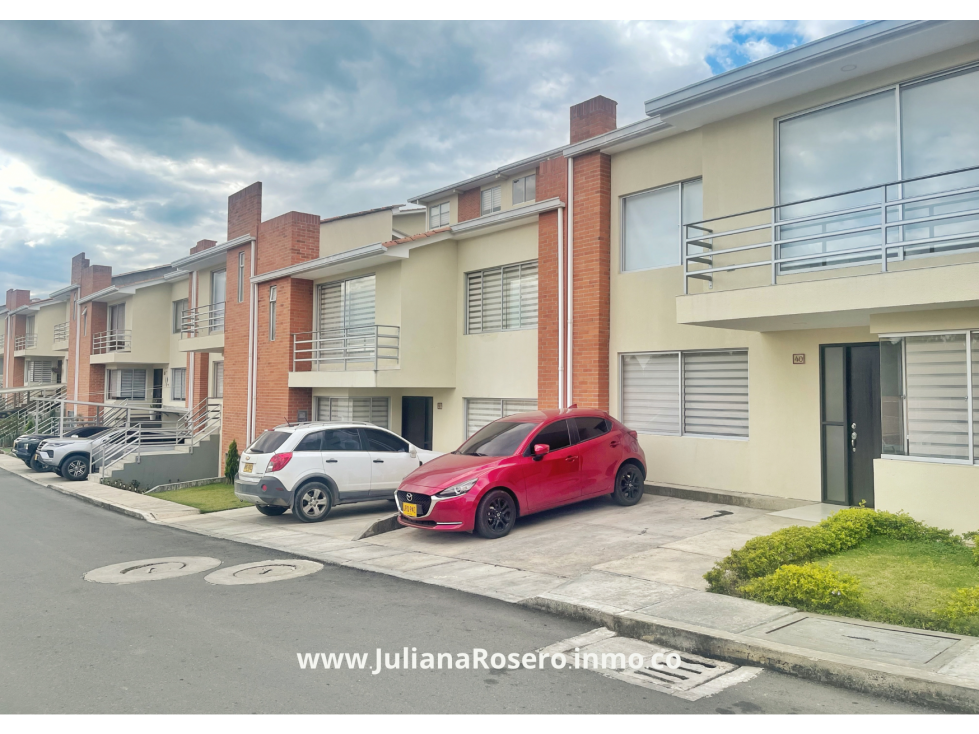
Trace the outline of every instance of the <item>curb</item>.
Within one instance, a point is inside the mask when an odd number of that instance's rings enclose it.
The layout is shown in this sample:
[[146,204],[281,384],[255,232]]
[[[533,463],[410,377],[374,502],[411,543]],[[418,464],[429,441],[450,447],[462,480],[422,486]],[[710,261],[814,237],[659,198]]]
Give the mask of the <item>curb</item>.
[[785,510],[818,503],[802,500],[728,491],[710,490],[660,485],[649,483],[644,483],[644,493],[688,500],[730,505],[762,510],[770,512]]
[[979,713],[979,685],[953,681],[950,677],[922,670],[864,660],[858,662],[842,656],[820,652],[817,657],[812,650],[785,645],[766,643],[748,636],[696,627],[628,612],[617,614],[578,604],[541,597],[534,597],[518,602],[523,606],[605,626],[621,635],[663,645],[674,649],[741,665],[759,666],[794,676],[872,695],[959,713]]
[[375,522],[369,527],[359,536],[354,540],[361,540],[392,531],[398,530],[404,527],[398,521],[398,514],[396,513],[388,517],[383,518]]
[[51,484],[43,484],[46,488],[51,489],[67,496],[79,499],[90,504],[138,519],[150,522],[156,522],[156,518],[149,513],[120,505],[79,493],[73,492],[62,486]]

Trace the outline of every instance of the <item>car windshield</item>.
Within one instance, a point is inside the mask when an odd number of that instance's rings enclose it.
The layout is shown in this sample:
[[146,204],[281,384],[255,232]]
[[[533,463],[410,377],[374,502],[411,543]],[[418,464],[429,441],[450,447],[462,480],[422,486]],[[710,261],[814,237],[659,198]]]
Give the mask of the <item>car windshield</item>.
[[275,431],[266,431],[246,450],[250,453],[259,454],[266,454],[274,452],[277,449],[290,437],[291,433]]
[[525,438],[536,428],[538,424],[527,422],[496,421],[487,425],[472,436],[454,453],[458,454],[476,456],[509,456],[515,453]]

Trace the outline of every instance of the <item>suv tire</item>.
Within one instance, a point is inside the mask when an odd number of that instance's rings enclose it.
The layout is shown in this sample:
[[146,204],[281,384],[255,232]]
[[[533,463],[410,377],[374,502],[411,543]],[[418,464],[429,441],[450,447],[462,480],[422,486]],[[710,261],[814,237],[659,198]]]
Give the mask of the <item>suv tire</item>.
[[633,506],[641,500],[644,490],[644,480],[641,470],[634,464],[626,463],[619,468],[615,480],[615,487],[612,495],[615,502],[623,506]]
[[63,477],[72,481],[81,481],[88,478],[90,469],[90,463],[88,457],[81,454],[70,455],[62,464],[60,473]]
[[35,472],[39,473],[49,471],[48,467],[40,462],[34,453],[28,462],[28,466]]
[[511,494],[498,488],[487,493],[481,500],[476,511],[475,526],[476,531],[481,537],[489,539],[501,538],[508,534],[515,524],[517,513],[516,505]]
[[313,481],[304,485],[296,491],[293,506],[293,514],[303,522],[311,523],[325,520],[332,508],[332,494],[330,488],[325,483]]
[[288,508],[279,506],[263,505],[256,505],[256,509],[262,514],[266,516],[279,516],[285,513]]

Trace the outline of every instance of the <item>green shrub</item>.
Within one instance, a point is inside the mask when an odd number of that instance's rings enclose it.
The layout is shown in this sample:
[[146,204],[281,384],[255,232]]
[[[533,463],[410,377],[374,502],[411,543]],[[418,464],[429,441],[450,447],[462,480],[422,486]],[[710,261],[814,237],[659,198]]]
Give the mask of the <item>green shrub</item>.
[[770,575],[752,580],[741,587],[742,594],[747,598],[766,603],[790,606],[806,611],[842,614],[852,614],[859,608],[862,594],[858,580],[851,575],[838,573],[827,567],[822,567],[815,564],[800,565],[785,565]]
[[965,634],[975,634],[979,628],[979,585],[974,587],[960,588],[953,594],[944,608],[935,611],[937,615],[948,623],[951,630]]
[[232,440],[228,448],[225,460],[224,477],[232,484],[239,468],[239,460],[240,456],[237,446],[236,440]]
[[885,536],[903,540],[931,540],[944,543],[962,543],[950,530],[943,530],[920,523],[904,513],[892,513],[858,507],[840,510],[814,526],[793,526],[749,540],[742,549],[736,550],[719,562],[705,576],[711,591],[737,595],[741,586],[748,581],[770,575],[783,566],[809,563],[821,557],[851,549],[873,536]]

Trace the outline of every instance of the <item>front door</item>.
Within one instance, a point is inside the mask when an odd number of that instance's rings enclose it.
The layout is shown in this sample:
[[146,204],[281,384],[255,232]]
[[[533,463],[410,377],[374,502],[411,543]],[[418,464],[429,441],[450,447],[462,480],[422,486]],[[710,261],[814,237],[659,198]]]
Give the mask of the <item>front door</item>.
[[874,460],[881,456],[880,365],[878,344],[825,345],[821,350],[821,388],[822,472],[823,502],[853,506],[865,501],[867,507],[874,507]]
[[433,429],[433,397],[402,396],[402,428],[401,435],[412,444],[419,448],[426,450],[432,450]]

